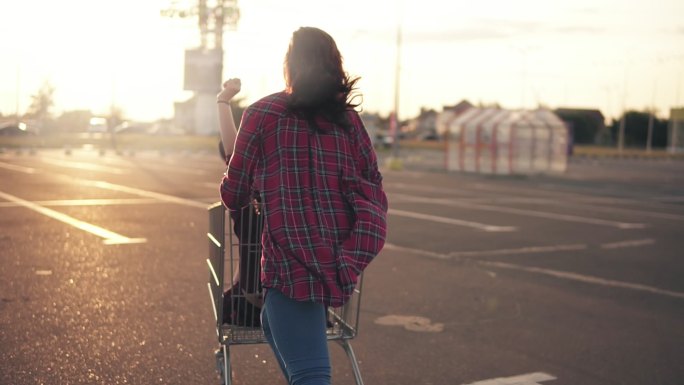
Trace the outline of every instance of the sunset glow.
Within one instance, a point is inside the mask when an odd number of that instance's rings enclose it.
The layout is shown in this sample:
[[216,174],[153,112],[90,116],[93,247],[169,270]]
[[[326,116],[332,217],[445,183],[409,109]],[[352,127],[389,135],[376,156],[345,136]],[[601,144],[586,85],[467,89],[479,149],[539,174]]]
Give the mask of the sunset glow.
[[[386,113],[393,110],[397,22],[401,19],[403,36],[400,90],[400,115],[405,118],[416,115],[421,107],[438,109],[466,98],[474,103],[497,103],[509,108],[545,106],[599,108],[608,117],[617,117],[624,108],[644,109],[654,105],[663,117],[671,107],[684,104],[684,24],[681,20],[684,3],[674,0],[623,2],[615,0],[546,2],[533,0],[513,1],[448,2],[429,0],[419,2],[345,1],[315,1],[240,0],[241,18],[237,31],[224,32],[224,78],[239,77],[243,80],[243,95],[248,102],[282,88],[282,61],[291,32],[302,25],[317,26],[329,32],[337,40],[349,72],[362,77],[360,84],[366,110]],[[114,2],[75,0],[59,2],[35,0],[3,2],[0,47],[0,113],[7,115],[26,112],[32,96],[46,80],[55,87],[55,113],[79,108],[105,114],[113,103],[132,119],[149,120],[173,116],[173,103],[187,99],[191,94],[183,90],[183,50],[199,45],[196,19],[172,19],[160,17],[160,10],[169,6],[170,1],[120,1]]]

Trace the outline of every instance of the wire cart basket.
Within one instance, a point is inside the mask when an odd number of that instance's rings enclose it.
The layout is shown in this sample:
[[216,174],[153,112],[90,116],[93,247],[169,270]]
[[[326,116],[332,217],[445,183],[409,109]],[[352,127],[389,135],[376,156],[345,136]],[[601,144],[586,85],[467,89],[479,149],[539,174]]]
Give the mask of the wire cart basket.
[[[260,325],[259,315],[261,306],[262,290],[260,283],[261,233],[264,215],[260,215],[258,204],[249,205],[238,212],[233,212],[229,216],[222,203],[218,202],[208,207],[209,221],[209,256],[206,260],[210,272],[208,286],[215,318],[219,348],[216,352],[216,362],[222,384],[232,385],[232,370],[230,350],[232,345],[260,344],[267,342]],[[361,275],[355,291],[347,303],[339,308],[328,308],[328,320],[327,335],[328,341],[336,341],[341,345],[350,361],[354,376],[357,385],[363,385],[358,363],[350,342],[357,334],[363,278]],[[227,228],[226,223],[232,224],[233,228]]]

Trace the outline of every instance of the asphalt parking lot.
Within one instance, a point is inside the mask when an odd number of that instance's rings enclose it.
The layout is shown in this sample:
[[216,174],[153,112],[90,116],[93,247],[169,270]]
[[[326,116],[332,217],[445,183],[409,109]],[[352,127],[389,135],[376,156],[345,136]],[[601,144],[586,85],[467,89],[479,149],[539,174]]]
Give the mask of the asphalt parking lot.
[[[684,362],[684,161],[577,160],[563,176],[500,177],[440,172],[438,158],[428,152],[408,155],[404,171],[383,171],[390,204],[388,245],[366,271],[361,308],[360,334],[352,341],[365,384],[682,384]],[[59,150],[42,150],[33,154],[8,151],[0,156],[0,384],[218,384],[214,365],[215,329],[206,287],[207,206],[218,200],[218,184],[224,169],[217,154],[144,152],[123,156],[76,149],[70,156]],[[237,384],[284,384],[270,352],[264,345],[235,347],[233,376]],[[335,384],[354,384],[352,373],[341,348],[332,345]]]

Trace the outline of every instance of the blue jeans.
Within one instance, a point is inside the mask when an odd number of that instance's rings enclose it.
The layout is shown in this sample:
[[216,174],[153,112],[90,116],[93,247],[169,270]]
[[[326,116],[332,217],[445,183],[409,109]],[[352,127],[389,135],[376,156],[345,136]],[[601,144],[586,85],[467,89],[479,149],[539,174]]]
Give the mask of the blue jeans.
[[290,385],[329,385],[331,381],[331,370],[326,333],[326,310],[324,305],[312,302],[297,301],[283,295],[280,291],[268,288],[261,314],[262,327],[266,338],[274,353],[279,365]]

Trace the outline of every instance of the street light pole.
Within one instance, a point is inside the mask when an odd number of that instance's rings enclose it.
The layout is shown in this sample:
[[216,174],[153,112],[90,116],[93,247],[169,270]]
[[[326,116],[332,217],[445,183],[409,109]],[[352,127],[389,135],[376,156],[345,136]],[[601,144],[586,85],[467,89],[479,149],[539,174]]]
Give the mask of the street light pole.
[[393,148],[392,155],[395,160],[397,160],[399,155],[399,139],[400,121],[399,117],[400,95],[401,52],[402,40],[401,20],[399,19],[397,25],[396,48],[395,77],[394,102],[393,125]]
[[654,124],[655,106],[655,98],[657,86],[657,80],[654,84],[651,105],[651,110],[649,114],[649,120],[648,125],[647,138],[646,151],[651,153],[652,147],[652,140]]
[[628,62],[625,68],[624,81],[624,85],[622,105],[622,117],[620,121],[618,136],[618,152],[621,154],[624,148],[624,140],[626,121],[626,106],[627,90],[628,74],[629,66],[630,62]]

